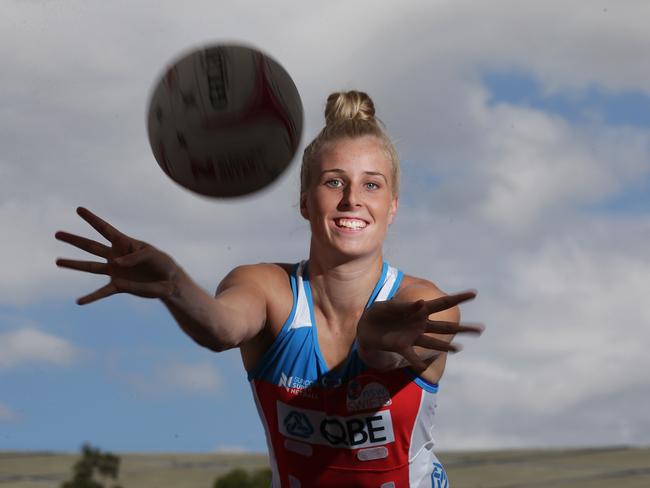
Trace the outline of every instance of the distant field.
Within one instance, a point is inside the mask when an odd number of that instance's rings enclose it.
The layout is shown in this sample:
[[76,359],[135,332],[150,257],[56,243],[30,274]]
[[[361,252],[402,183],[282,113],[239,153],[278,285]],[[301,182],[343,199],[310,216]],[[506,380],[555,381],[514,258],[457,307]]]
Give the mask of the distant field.
[[[445,466],[453,488],[507,488],[530,487],[569,488],[650,488],[650,448],[617,448],[569,450],[524,450],[440,453],[439,457]],[[216,477],[235,467],[254,469],[267,466],[266,455],[242,454],[150,454],[116,453],[121,457],[120,483],[126,488],[210,488]],[[8,452],[0,452],[0,488],[58,488],[61,482],[69,478],[71,467],[78,458],[79,454]]]
[[521,487],[578,488],[650,488],[650,448],[637,448],[611,447],[613,448],[560,450],[521,450],[459,453],[443,453],[438,456],[446,467],[452,488],[517,488]]

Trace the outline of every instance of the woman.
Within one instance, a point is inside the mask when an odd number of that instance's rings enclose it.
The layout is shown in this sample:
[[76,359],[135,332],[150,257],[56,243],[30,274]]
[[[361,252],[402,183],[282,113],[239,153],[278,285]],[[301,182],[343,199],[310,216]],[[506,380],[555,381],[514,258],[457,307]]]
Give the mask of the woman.
[[312,227],[309,260],[296,264],[261,264],[235,267],[219,284],[215,298],[197,286],[173,259],[153,246],[124,235],[82,207],[77,213],[113,244],[109,246],[61,231],[55,237],[107,260],[103,263],[59,259],[58,266],[111,276],[109,284],[78,300],[81,305],[121,292],[162,300],[183,330],[199,344],[216,352],[239,347],[267,438],[275,487],[447,487],[446,474],[433,452],[432,423],[438,382],[443,374],[447,352],[458,350],[450,341],[456,333],[480,333],[481,326],[459,326],[458,304],[475,296],[473,291],[449,296],[427,280],[405,275],[382,261],[382,243],[398,208],[399,164],[393,144],[375,120],[373,102],[364,92],[330,94],[326,108],[326,126],[304,152],[301,174],[300,212]]

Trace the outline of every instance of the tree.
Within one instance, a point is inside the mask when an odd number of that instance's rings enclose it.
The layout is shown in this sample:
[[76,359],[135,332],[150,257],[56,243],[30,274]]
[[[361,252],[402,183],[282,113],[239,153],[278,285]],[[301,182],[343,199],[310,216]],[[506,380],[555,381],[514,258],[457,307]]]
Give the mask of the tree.
[[[120,458],[108,452],[102,453],[98,448],[94,448],[87,444],[83,444],[81,453],[83,457],[75,463],[72,469],[73,473],[72,479],[61,484],[61,488],[109,488],[107,477],[114,480],[118,479]],[[119,485],[115,484],[110,488],[123,488]],[[101,479],[97,482],[95,474]]]

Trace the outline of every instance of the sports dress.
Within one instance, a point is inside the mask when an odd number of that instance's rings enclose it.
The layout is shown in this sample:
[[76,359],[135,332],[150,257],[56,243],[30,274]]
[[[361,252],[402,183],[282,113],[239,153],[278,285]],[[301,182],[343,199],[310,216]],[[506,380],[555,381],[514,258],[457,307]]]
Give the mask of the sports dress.
[[[295,265],[290,277],[293,299],[293,306],[289,317],[271,346],[248,376],[257,408],[265,430],[273,475],[272,488],[318,488],[323,487],[354,488],[448,488],[448,481],[444,470],[432,450],[434,443],[432,432],[438,386],[424,381],[407,368],[381,372],[365,366],[359,358],[356,341],[343,365],[332,371],[328,370],[318,345],[312,297],[308,275],[308,262],[304,261]],[[403,273],[384,262],[381,275],[367,304],[390,299],[398,289]]]

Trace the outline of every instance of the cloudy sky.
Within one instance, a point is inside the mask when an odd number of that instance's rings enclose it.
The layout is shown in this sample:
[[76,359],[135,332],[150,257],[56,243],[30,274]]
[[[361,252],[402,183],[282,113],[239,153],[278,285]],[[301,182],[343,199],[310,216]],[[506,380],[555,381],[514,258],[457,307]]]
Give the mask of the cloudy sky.
[[303,97],[306,119],[303,145],[322,127],[324,102],[330,91],[360,89],[369,92],[401,155],[404,175],[400,211],[385,247],[386,259],[406,272],[429,278],[448,293],[476,287],[478,299],[462,307],[463,319],[487,323],[483,337],[462,339],[466,349],[450,359],[440,390],[437,430],[438,450],[527,446],[650,444],[650,354],[646,351],[650,336],[650,30],[650,4],[646,0],[561,2],[479,1],[382,2],[372,1],[286,2],[3,0],[0,38],[0,449],[76,450],[85,440],[110,450],[183,451],[265,450],[263,434],[237,350],[216,355],[197,346],[182,333],[160,302],[120,295],[80,308],[74,300],[104,284],[107,278],[56,268],[56,257],[87,258],[84,253],[54,239],[57,229],[99,238],[75,213],[76,205],[86,206],[128,234],[151,243],[169,253],[210,293],[227,271],[239,263],[300,260],[308,255],[308,228],[297,212],[298,161],[273,188],[249,199],[224,202],[196,197],[169,181],[151,156],[145,129],[146,103],[152,84],[168,61],[193,46],[222,41],[250,43],[273,55],[290,72]]

